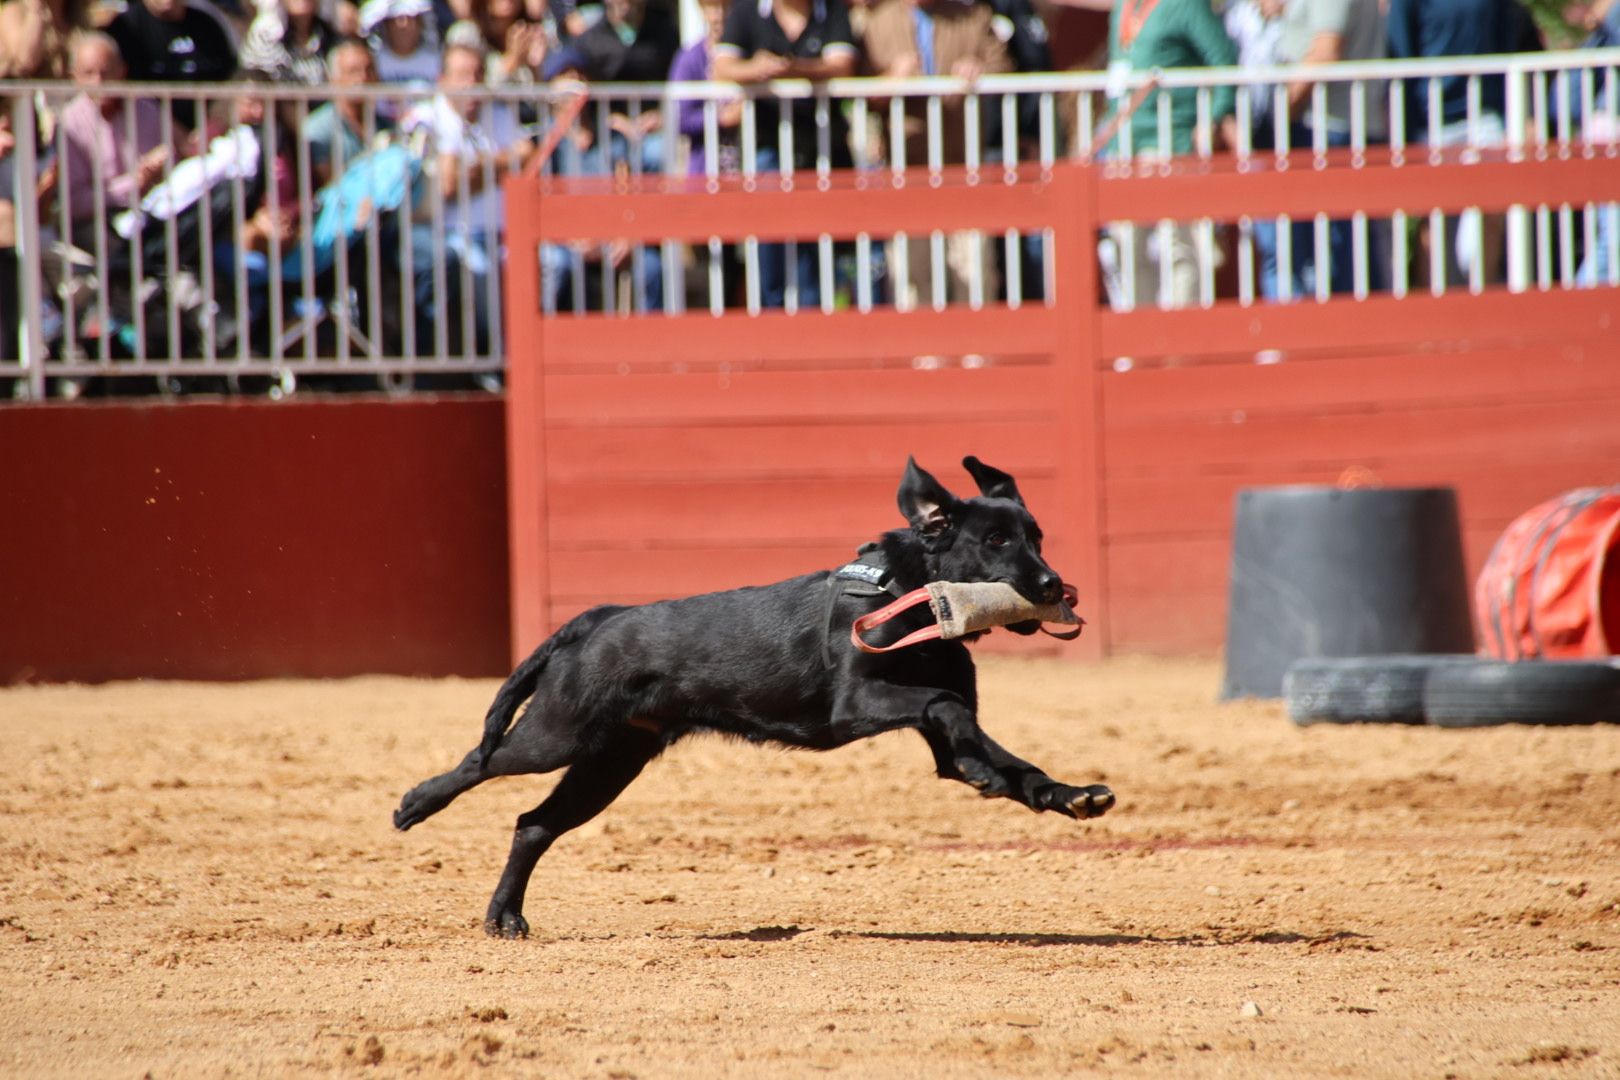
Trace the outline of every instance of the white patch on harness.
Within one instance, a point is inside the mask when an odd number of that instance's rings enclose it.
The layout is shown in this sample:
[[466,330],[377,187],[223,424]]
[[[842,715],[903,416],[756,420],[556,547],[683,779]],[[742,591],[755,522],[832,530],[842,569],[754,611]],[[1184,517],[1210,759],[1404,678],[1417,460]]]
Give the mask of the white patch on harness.
[[887,571],[881,568],[861,563],[850,563],[841,568],[835,575],[839,578],[858,580],[874,586],[881,586]]

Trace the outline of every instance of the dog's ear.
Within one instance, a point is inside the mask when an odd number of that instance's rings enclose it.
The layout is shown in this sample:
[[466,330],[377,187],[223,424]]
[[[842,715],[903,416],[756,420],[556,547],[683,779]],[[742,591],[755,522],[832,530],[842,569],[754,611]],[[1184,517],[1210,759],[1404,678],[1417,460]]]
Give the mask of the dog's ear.
[[1025,505],[1012,476],[982,462],[973,455],[963,458],[963,465],[976,482],[984,497],[1006,499]]
[[953,508],[958,500],[929,473],[918,466],[910,457],[898,493],[899,509],[917,533],[925,537],[938,536],[950,528]]

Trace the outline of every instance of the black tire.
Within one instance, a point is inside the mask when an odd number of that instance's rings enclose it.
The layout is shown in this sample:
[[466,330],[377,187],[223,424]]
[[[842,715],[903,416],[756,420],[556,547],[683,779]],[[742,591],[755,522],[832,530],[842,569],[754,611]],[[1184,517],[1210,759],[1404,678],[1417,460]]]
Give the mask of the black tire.
[[1548,725],[1578,725],[1600,723],[1620,723],[1620,666],[1600,661],[1505,661],[1483,660],[1471,664],[1435,669],[1424,688],[1425,710],[1429,723],[1446,728],[1468,728],[1513,723]]
[[1283,689],[1289,716],[1299,726],[1320,723],[1389,723],[1418,725],[1425,723],[1424,687],[1430,673],[1438,667],[1474,662],[1473,655],[1447,654],[1392,654],[1372,656],[1327,658],[1306,658],[1293,662],[1284,678]]

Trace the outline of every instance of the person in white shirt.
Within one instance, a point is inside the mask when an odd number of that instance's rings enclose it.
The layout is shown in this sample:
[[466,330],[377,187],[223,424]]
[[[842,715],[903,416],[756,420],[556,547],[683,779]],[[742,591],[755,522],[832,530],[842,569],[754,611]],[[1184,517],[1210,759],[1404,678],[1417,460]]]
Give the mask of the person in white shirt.
[[[503,211],[500,179],[527,164],[539,150],[535,143],[523,135],[510,108],[472,94],[483,86],[484,56],[478,48],[454,44],[445,49],[437,96],[410,111],[400,126],[407,135],[425,134],[430,189],[418,205],[413,233],[413,250],[418,296],[434,315],[433,269],[442,252],[450,304],[437,312],[452,320],[468,306],[459,295],[465,270],[472,275],[472,306],[480,352],[485,348],[490,315],[490,280],[498,269]],[[435,221],[443,223],[442,239],[434,238]],[[442,200],[442,214],[435,214],[430,200]],[[460,351],[459,337],[451,336],[452,351]]]

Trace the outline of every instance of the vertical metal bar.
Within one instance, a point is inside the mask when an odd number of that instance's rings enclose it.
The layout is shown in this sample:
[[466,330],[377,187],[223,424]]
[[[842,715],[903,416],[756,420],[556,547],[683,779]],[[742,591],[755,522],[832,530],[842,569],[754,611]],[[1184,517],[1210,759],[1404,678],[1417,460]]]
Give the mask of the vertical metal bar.
[[947,276],[945,236],[943,232],[936,230],[929,234],[930,279],[931,305],[935,311],[943,310],[947,302]]
[[[1039,99],[1038,119],[1040,163],[1043,169],[1048,170],[1052,167],[1056,159],[1056,119],[1053,95],[1049,92],[1043,92]],[[1081,95],[1085,104],[1082,110],[1089,122],[1089,97]],[[1091,128],[1088,122],[1082,129],[1089,144]]]
[[[372,212],[366,224],[367,331],[366,339],[368,360],[373,369],[380,366],[386,342],[382,316],[381,284],[380,215]],[[376,98],[366,97],[363,108],[363,121],[364,151],[375,146],[376,132]],[[400,211],[402,227],[409,229],[409,192]]]
[[[298,239],[300,264],[303,269],[299,284],[299,308],[295,324],[302,332],[303,360],[313,367],[317,357],[317,314],[321,309],[317,302],[315,287],[316,281],[312,229],[301,227]],[[299,127],[294,134],[296,183],[300,214],[313,203],[312,176],[308,141],[296,136],[307,128],[308,100],[300,97],[294,107]],[[335,250],[338,291],[333,303],[336,310],[327,310],[326,315],[335,321],[339,356],[346,364],[348,357],[348,326],[346,315],[347,258],[339,235]],[[271,100],[272,112],[277,103]]]
[[1019,145],[1017,115],[1018,95],[1006,94],[1001,97],[1001,130],[1002,138],[1001,155],[1007,182],[1014,182],[1016,178],[1016,167],[1018,163]]
[[[1093,144],[1095,125],[1092,93],[1082,91],[1077,96],[1077,149],[1079,154],[1088,159],[1093,156],[1097,149]],[[1053,97],[1051,91],[1043,91],[1038,100],[1039,104],[1038,115],[1042,146],[1045,147],[1048,128],[1047,117],[1053,113]]]
[[[41,322],[44,297],[38,204],[34,197],[33,180],[38,172],[35,150],[38,136],[34,95],[18,95],[12,102],[13,129],[17,138],[14,183],[18,233],[16,242],[21,278],[21,296],[0,297],[5,304],[20,302],[23,306],[18,345],[21,370],[26,378],[29,398],[42,401],[46,393],[45,367],[46,351]],[[64,341],[71,342],[74,335],[74,323],[64,322]],[[59,180],[65,194],[67,182],[65,167],[59,170]],[[59,198],[65,208],[66,194]],[[59,154],[57,159],[65,164],[65,158]]]
[[970,92],[966,97],[964,113],[965,135],[965,162],[970,182],[976,179],[981,166],[980,123],[980,96],[975,92]]
[[[500,244],[504,214],[504,176],[497,174],[493,157],[486,157],[484,161],[486,218],[483,239],[486,270],[482,284],[485,291],[485,328],[488,352],[482,355],[478,353],[475,325],[469,356],[476,363],[493,361],[504,356],[503,319],[499,292],[503,270]],[[516,171],[509,163],[507,173]]]
[[853,134],[853,156],[856,169],[862,171],[872,168],[876,163],[871,161],[869,155],[869,146],[870,120],[868,99],[864,93],[853,98],[851,102],[851,123]]
[[[175,215],[171,214],[165,220],[163,226],[164,235],[166,279],[163,289],[168,343],[168,358],[171,365],[177,366],[181,356],[181,331],[178,293],[176,287],[179,275],[177,224]],[[173,145],[173,98],[166,94],[162,97],[163,110],[160,128],[165,145]],[[163,182],[171,179],[175,162],[173,154],[166,159],[163,169]]]
[[1430,235],[1430,246],[1429,253],[1430,293],[1435,296],[1442,296],[1447,291],[1448,255],[1449,250],[1445,214],[1439,208],[1431,210],[1429,217]]
[[[1238,295],[1240,306],[1249,307],[1255,303],[1255,281],[1254,220],[1247,215],[1239,219],[1236,245],[1238,282]],[[1244,130],[1240,125],[1240,132]]]
[[[142,298],[143,264],[142,246],[138,236],[131,241],[130,290],[133,313],[135,358],[138,364],[146,360],[146,328]],[[108,235],[104,180],[98,167],[96,185],[96,238],[98,246],[104,246],[108,241]],[[131,102],[126,101],[124,112],[128,145],[134,147],[140,145],[136,136],[135,111]],[[159,104],[166,118],[170,103],[165,99]],[[160,122],[160,130],[172,130],[172,125]],[[107,326],[103,324],[102,333],[106,334]]]
[[[443,188],[443,178],[436,168],[430,188],[430,219],[431,231],[429,237],[431,264],[431,307],[433,319],[433,360],[443,362],[448,356],[448,329],[446,307],[448,288],[445,257],[446,209]],[[429,151],[437,165],[444,167],[446,156],[434,141]],[[448,167],[459,168],[459,159],[453,159]]]
[[942,101],[938,95],[930,94],[926,99],[926,107],[927,168],[932,176],[937,177],[942,167],[943,159],[942,136]]
[[[1515,203],[1506,211],[1505,236],[1508,290],[1515,293],[1528,291],[1531,277],[1531,225],[1527,206]],[[1525,144],[1528,118],[1525,69],[1521,66],[1511,66],[1505,76],[1505,118],[1507,151],[1509,161],[1524,161],[1526,154]]]
[[[285,360],[284,350],[286,335],[284,300],[281,273],[283,262],[281,240],[276,230],[272,229],[268,245],[270,276],[269,299],[271,318],[270,328],[271,358],[279,364]],[[277,112],[275,99],[271,99],[267,104],[261,119],[261,152],[269,156],[278,144],[276,137]],[[281,211],[280,194],[271,168],[264,195],[266,208],[272,220],[278,219]],[[303,272],[308,273],[311,267],[305,266]]]
[[1537,286],[1542,291],[1550,291],[1552,284],[1551,222],[1549,209],[1546,204],[1538,204],[1535,211],[1537,240],[1536,247],[1537,269]]
[[[217,367],[216,346],[216,317],[218,306],[215,299],[213,261],[212,184],[205,175],[199,220],[199,235],[200,241],[199,262],[200,286],[202,293],[202,312],[199,320],[202,333],[202,359],[207,368]],[[200,115],[206,115],[209,108],[209,101],[206,96],[199,100],[198,108]],[[227,134],[234,144],[237,134],[234,126],[227,126]]]
[[1006,272],[1004,285],[1005,301],[1009,309],[1016,310],[1021,307],[1022,297],[1022,240],[1020,230],[1010,229],[1004,235],[1004,247]]
[[[238,173],[231,178],[231,245],[233,250],[231,282],[236,330],[236,363],[241,366],[248,362],[252,323],[250,315],[246,268],[241,251],[247,218],[245,203],[245,179]],[[240,104],[238,100],[231,103],[233,125],[239,127],[259,144],[262,168],[267,164],[263,159],[270,151],[260,140],[262,133],[254,131],[241,117]],[[281,280],[280,267],[270,266],[267,289],[276,290]],[[270,176],[274,170],[267,170]]]
[[[777,139],[779,173],[784,188],[791,187],[796,163],[793,126],[791,120],[792,102],[779,102]],[[795,314],[799,309],[800,287],[798,268],[798,241],[789,239],[784,246],[786,270],[784,310]]]
[[863,314],[871,311],[873,304],[872,258],[872,245],[870,233],[861,232],[856,235],[856,300],[857,310]]

